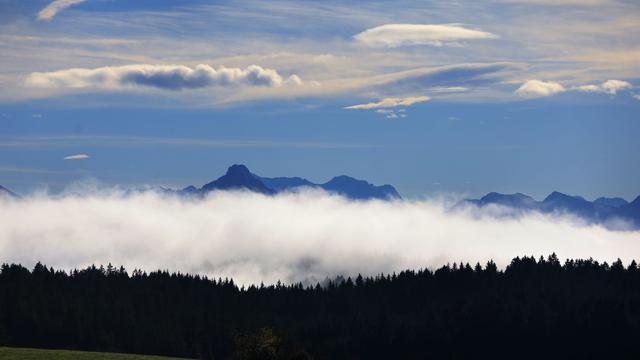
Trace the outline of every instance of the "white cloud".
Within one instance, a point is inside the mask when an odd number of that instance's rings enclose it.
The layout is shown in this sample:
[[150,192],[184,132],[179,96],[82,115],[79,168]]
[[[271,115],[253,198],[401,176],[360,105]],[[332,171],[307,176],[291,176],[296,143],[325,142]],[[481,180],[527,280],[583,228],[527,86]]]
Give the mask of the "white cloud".
[[635,99],[640,101],[640,94],[634,94],[631,96]]
[[86,154],[78,154],[74,155],[65,156],[63,159],[64,160],[84,160],[90,158],[90,156]]
[[37,15],[37,19],[41,21],[48,21],[55,17],[57,13],[70,6],[87,1],[85,0],[55,0],[47,6],[40,11]]
[[556,82],[547,82],[539,80],[528,80],[523,84],[516,90],[516,94],[527,97],[540,97],[549,96],[558,93],[566,91],[566,89],[560,84]]
[[477,30],[469,29],[457,24],[434,25],[424,24],[388,24],[368,29],[354,36],[356,40],[366,45],[374,47],[395,47],[411,45],[428,45],[439,46],[460,40],[487,39],[493,39],[498,37],[497,35],[487,32]]
[[392,108],[402,106],[410,106],[416,103],[425,102],[431,99],[427,96],[412,96],[414,97],[396,98],[385,98],[377,102],[373,102],[364,104],[359,104],[346,107],[344,109],[369,109],[388,108]]
[[605,93],[611,95],[616,95],[618,91],[632,88],[632,85],[628,82],[620,80],[607,80],[601,84],[597,85],[592,84],[579,86],[574,89],[585,92],[590,92]]
[[249,66],[244,69],[221,67],[217,69],[205,64],[198,65],[193,68],[182,65],[160,65],[138,64],[112,67],[103,67],[92,69],[76,68],[50,72],[36,72],[29,75],[26,80],[27,85],[35,87],[50,88],[99,88],[116,89],[128,86],[142,86],[170,90],[194,89],[215,86],[231,86],[242,85],[272,87],[278,87],[284,84],[291,85],[298,85],[303,83],[296,74],[284,80],[275,70],[253,65]]
[[407,115],[404,110],[404,109],[395,110],[387,109],[379,109],[375,112],[384,115],[384,117],[388,119],[405,118],[407,117]]
[[600,93],[605,93],[611,95],[616,95],[618,91],[632,88],[632,85],[628,82],[620,80],[608,80],[600,84],[588,84],[566,88],[562,85],[556,82],[547,82],[539,80],[529,80],[523,84],[516,90],[516,94],[527,97],[541,97],[548,96],[567,91],[574,91]]
[[51,266],[64,269],[109,263],[147,270],[164,269],[232,278],[241,284],[312,279],[323,280],[326,276],[387,273],[413,268],[436,267],[453,262],[484,262],[492,258],[501,266],[508,264],[512,257],[526,255],[546,255],[556,252],[561,257],[595,258],[600,261],[612,261],[619,257],[625,262],[640,258],[640,233],[636,231],[610,231],[598,226],[587,226],[567,217],[530,214],[517,219],[498,218],[473,212],[451,212],[441,203],[428,201],[356,202],[318,192],[287,194],[270,197],[257,194],[218,192],[201,201],[165,198],[149,193],[126,197],[111,195],[84,194],[58,197],[28,197],[21,201],[1,200],[0,213],[4,225],[0,227],[0,262],[15,262],[30,266],[39,261]]

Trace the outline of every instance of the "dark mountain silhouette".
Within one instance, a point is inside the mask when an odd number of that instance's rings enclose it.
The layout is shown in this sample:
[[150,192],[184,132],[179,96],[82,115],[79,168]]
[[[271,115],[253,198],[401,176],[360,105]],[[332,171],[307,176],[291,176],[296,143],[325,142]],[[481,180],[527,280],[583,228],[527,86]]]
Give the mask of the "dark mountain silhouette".
[[185,196],[202,196],[211,191],[218,190],[224,190],[243,189],[264,194],[272,195],[280,192],[296,190],[305,187],[317,188],[339,194],[350,199],[362,200],[377,199],[397,199],[402,198],[394,187],[389,185],[376,186],[365,181],[342,175],[334,178],[323,184],[314,183],[306,179],[298,177],[276,177],[272,178],[264,177],[254,174],[245,166],[236,164],[230,167],[225,175],[199,188],[191,185],[180,190],[174,190],[174,194]]
[[542,201],[538,201],[524,194],[501,194],[493,192],[486,195],[479,199],[472,199],[466,200],[456,206],[472,204],[479,207],[483,207],[491,204],[505,206],[521,211],[537,211],[545,213],[566,213],[580,217],[589,222],[606,224],[613,220],[618,219],[631,224],[636,228],[640,228],[640,196],[630,203],[623,199],[619,198],[600,198],[592,202],[587,200],[580,196],[572,196],[556,191],[554,191]]
[[627,204],[620,207],[618,212],[623,218],[632,219],[636,228],[640,228],[640,196],[638,196],[632,202]]
[[18,198],[19,196],[8,189],[0,185],[0,197],[2,197],[6,196],[14,198]]
[[306,179],[298,177],[280,177],[270,178],[262,177],[255,175],[258,179],[262,181],[265,185],[274,190],[278,192],[289,190],[294,188],[303,187],[319,187],[319,185],[311,182]]
[[611,197],[601,197],[593,201],[596,204],[605,205],[615,207],[620,207],[627,204],[629,203],[624,199],[617,197],[609,198]]
[[343,175],[335,177],[325,183],[321,184],[314,183],[306,179],[298,177],[280,177],[272,178],[260,177],[256,175],[256,177],[265,183],[264,184],[278,192],[294,190],[303,187],[319,188],[329,192],[336,193],[350,199],[359,200],[380,199],[384,200],[397,199],[402,198],[393,186],[389,185],[376,186],[365,181]]
[[477,200],[469,200],[470,202],[480,206],[494,204],[512,207],[516,207],[524,209],[537,209],[539,206],[538,202],[529,196],[521,193],[509,194],[503,194],[492,192]]
[[281,177],[267,178],[252,173],[245,165],[235,164],[228,168],[226,174],[215,180],[206,184],[200,188],[191,185],[179,190],[158,186],[129,190],[126,194],[131,194],[147,192],[155,192],[162,195],[174,195],[188,197],[201,197],[212,191],[219,190],[246,190],[268,195],[272,195],[280,192],[296,190],[305,187],[316,188],[341,195],[350,199],[358,200],[381,199],[385,200],[402,198],[393,186],[389,185],[376,186],[365,181],[345,176],[338,176],[323,184],[314,183],[306,179],[298,177]]
[[[229,167],[226,174],[216,180],[206,184],[200,189],[201,192],[206,193],[215,190],[242,190],[242,189],[269,195],[274,194],[274,190],[268,187],[251,173],[247,167],[243,165],[235,164]],[[184,189],[190,189],[188,187]]]
[[356,179],[345,175],[341,175],[333,178],[326,183],[321,185],[322,188],[330,192],[334,192],[349,198],[361,200],[370,199],[399,199],[401,198],[399,194],[393,186],[389,185],[376,186],[365,181]]

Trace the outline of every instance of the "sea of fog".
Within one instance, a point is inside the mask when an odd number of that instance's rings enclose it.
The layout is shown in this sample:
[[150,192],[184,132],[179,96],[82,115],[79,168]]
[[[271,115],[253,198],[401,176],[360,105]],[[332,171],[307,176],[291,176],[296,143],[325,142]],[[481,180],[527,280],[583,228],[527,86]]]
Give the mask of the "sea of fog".
[[504,216],[504,209],[482,210],[470,208],[453,211],[445,201],[353,201],[318,191],[307,191],[268,196],[247,192],[213,192],[205,199],[185,199],[163,196],[150,192],[125,195],[119,191],[61,195],[34,195],[18,200],[0,199],[0,262],[19,263],[29,267],[38,262],[63,270],[110,263],[148,271],[162,269],[220,277],[229,277],[242,284],[265,282],[321,281],[327,277],[387,273],[406,269],[435,268],[453,262],[483,263],[492,259],[500,266],[506,266],[513,257],[525,255],[545,256],[555,252],[561,258],[591,258],[610,262],[620,258],[626,263],[640,257],[640,231],[613,231],[597,225],[589,225],[569,216],[532,213],[516,216]]

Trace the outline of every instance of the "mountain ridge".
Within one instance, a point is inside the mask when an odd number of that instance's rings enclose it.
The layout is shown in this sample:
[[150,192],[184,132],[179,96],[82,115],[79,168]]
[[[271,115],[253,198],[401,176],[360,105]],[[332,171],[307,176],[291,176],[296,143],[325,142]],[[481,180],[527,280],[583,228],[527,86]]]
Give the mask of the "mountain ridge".
[[375,199],[386,200],[401,199],[400,195],[394,187],[388,184],[377,186],[366,181],[343,175],[339,175],[324,183],[315,183],[300,177],[262,177],[251,172],[245,165],[235,164],[228,168],[227,173],[219,178],[206,184],[200,188],[190,185],[176,192],[182,195],[196,195],[203,196],[212,191],[221,190],[247,190],[268,195],[297,190],[305,187],[316,188],[340,195],[353,200],[368,200]]
[[591,202],[580,196],[567,195],[558,191],[554,191],[541,201],[536,200],[529,196],[521,193],[507,194],[492,192],[478,199],[466,199],[459,203],[456,207],[463,205],[472,205],[480,208],[491,205],[505,206],[520,211],[537,211],[543,213],[566,213],[578,216],[592,223],[607,224],[610,220],[619,219],[627,221],[635,228],[640,228],[640,196],[630,203],[621,198],[609,198],[601,197]]

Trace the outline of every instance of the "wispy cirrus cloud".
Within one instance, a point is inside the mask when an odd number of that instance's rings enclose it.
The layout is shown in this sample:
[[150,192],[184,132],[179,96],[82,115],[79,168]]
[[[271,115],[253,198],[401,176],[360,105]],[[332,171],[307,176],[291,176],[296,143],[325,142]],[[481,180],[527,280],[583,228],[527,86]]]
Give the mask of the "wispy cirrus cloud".
[[72,6],[83,2],[87,0],[55,0],[47,6],[38,12],[37,16],[37,20],[42,21],[50,21],[54,17],[61,11],[71,6]]
[[425,96],[411,96],[413,97],[397,98],[385,98],[380,101],[354,105],[345,107],[345,109],[371,109],[388,108],[392,108],[402,106],[410,106],[417,103],[429,101],[431,97]]
[[466,28],[458,24],[433,25],[429,24],[387,24],[368,29],[354,36],[355,40],[368,46],[377,47],[386,47],[391,48],[403,46],[418,45],[425,45],[440,46],[460,40],[493,39],[498,38],[498,36],[488,32]]
[[377,147],[377,145],[367,144],[360,144],[351,142],[347,143],[291,141],[238,140],[230,139],[189,138],[153,137],[94,135],[60,135],[56,136],[0,137],[0,148],[55,148],[78,147],[132,147],[163,146],[225,148],[284,148],[333,149],[344,148],[348,149]]
[[72,155],[66,156],[62,159],[64,160],[85,160],[90,158],[90,156],[86,154],[74,154],[76,155]]
[[150,87],[165,90],[172,90],[193,89],[217,86],[232,86],[241,85],[271,87],[278,87],[286,84],[297,85],[303,83],[296,74],[284,79],[276,70],[254,65],[243,68],[231,68],[221,67],[217,69],[205,64],[199,64],[192,68],[184,65],[163,65],[137,64],[130,65],[94,68],[96,69],[74,68],[51,72],[33,72],[26,79],[26,84],[33,87],[50,88],[98,88],[115,89],[134,86]]

